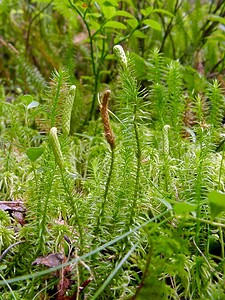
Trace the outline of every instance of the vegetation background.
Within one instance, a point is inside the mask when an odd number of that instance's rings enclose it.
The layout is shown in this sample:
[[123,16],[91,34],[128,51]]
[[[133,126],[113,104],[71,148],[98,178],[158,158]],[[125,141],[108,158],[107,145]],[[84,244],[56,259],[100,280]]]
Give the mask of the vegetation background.
[[43,0],[35,1],[1,0],[0,5],[0,293],[0,299],[77,299],[177,299],[225,299],[224,281],[225,275],[224,229],[225,225],[224,106],[225,1],[149,0],[97,0]]

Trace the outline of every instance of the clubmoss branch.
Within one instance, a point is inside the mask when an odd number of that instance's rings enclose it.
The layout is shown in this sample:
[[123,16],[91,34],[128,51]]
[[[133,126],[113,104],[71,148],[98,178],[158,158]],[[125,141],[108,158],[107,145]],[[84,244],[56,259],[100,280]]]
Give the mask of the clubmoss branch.
[[54,126],[50,131],[50,140],[55,158],[56,163],[59,167],[60,169],[63,186],[66,194],[67,199],[76,218],[77,223],[80,237],[80,250],[82,254],[83,248],[83,233],[81,224],[77,210],[76,205],[73,198],[72,193],[69,187],[69,179],[65,177],[64,172],[65,174],[65,164],[64,162],[62,153],[61,148],[57,134],[57,130]]
[[139,133],[138,129],[137,118],[137,98],[134,105],[134,112],[133,127],[135,136],[136,144],[136,154],[135,152],[136,158],[136,164],[137,162],[135,181],[134,194],[134,198],[132,204],[130,215],[129,227],[133,224],[137,202],[138,197],[139,193],[140,178],[141,162],[141,150]]
[[111,149],[111,161],[106,183],[104,192],[103,199],[100,210],[98,215],[97,222],[95,230],[95,234],[96,234],[100,231],[99,230],[102,220],[104,216],[105,207],[108,195],[109,188],[112,176],[113,168],[114,164],[115,150],[115,138],[111,128],[110,121],[108,113],[108,103],[110,94],[110,90],[106,90],[104,93],[101,103],[100,108],[102,120],[103,121],[104,131],[105,137]]

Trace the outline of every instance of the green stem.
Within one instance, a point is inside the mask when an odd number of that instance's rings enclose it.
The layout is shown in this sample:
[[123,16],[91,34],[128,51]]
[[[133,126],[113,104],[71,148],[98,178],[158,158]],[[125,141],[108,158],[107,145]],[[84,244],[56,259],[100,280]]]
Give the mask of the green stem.
[[224,154],[225,151],[224,150],[225,146],[223,144],[222,156],[220,165],[219,174],[218,184],[218,188],[219,190],[221,186],[220,182],[221,183],[222,169],[223,168]]
[[[202,167],[204,156],[204,137],[202,129],[200,132],[200,152],[199,157],[197,163],[197,174],[195,190],[195,196],[197,207],[196,215],[198,219],[199,217],[200,219],[201,211],[201,203],[202,185]],[[199,237],[201,229],[200,223],[198,220],[196,223],[196,229],[195,240],[197,245],[199,246]]]
[[97,73],[94,76],[94,89],[92,101],[89,117],[86,121],[91,120],[94,115],[95,107],[96,109],[97,97],[98,92],[99,80],[99,75],[100,71],[98,67]]
[[126,254],[122,259],[116,266],[113,271],[112,271],[108,277],[95,293],[92,298],[92,300],[95,300],[101,298],[103,297],[99,297],[103,292],[106,287],[115,276],[119,270],[120,270],[123,265],[128,259],[129,257],[134,251],[137,248],[138,244],[139,243],[137,243],[132,246],[132,247]]
[[55,126],[56,121],[57,111],[59,99],[61,89],[62,81],[62,73],[61,75],[60,73],[59,78],[57,82],[57,89],[53,104],[52,112],[51,117],[51,127]]
[[96,106],[98,89],[99,73],[100,73],[99,66],[98,67],[95,61],[94,49],[93,40],[94,37],[100,29],[98,30],[92,35],[91,32],[89,25],[85,18],[86,17],[87,9],[84,14],[70,1],[72,0],[69,0],[69,2],[72,7],[80,16],[82,18],[87,30],[90,43],[91,59],[92,67],[94,78],[94,89],[91,107],[90,111],[89,116],[85,121],[85,123],[93,117],[94,111]]
[[[200,202],[201,196],[201,192],[202,174],[201,176],[202,168],[202,162],[200,162],[200,165],[197,170],[196,190],[196,192],[197,211],[196,212],[197,218],[200,218],[201,210]],[[200,229],[200,224],[197,220],[196,225],[196,242],[198,246],[199,244],[199,239]]]
[[27,56],[28,52],[29,45],[29,41],[31,29],[31,27],[33,23],[44,11],[45,10],[55,1],[53,0],[52,0],[32,18],[29,24],[27,32],[26,41],[25,52],[25,56]]
[[140,140],[138,131],[137,118],[137,95],[136,98],[134,106],[134,116],[133,125],[136,143],[136,154],[137,166],[135,184],[134,193],[134,197],[131,209],[129,224],[129,228],[133,223],[133,222],[135,214],[135,209],[137,204],[137,200],[139,192],[140,177],[141,161],[141,153]]
[[196,221],[198,222],[207,224],[218,227],[225,228],[225,224],[219,223],[212,221],[203,219],[196,217],[189,216],[188,218],[196,222]]
[[39,232],[39,239],[37,253],[39,253],[42,249],[44,242],[44,235],[46,231],[46,227],[47,211],[49,200],[50,194],[52,187],[55,172],[55,168],[54,168],[52,173],[51,176],[49,183],[49,187],[47,191],[44,204],[44,208],[42,212],[42,218],[40,223]]
[[38,182],[37,175],[34,162],[32,162],[32,170],[34,174],[34,175],[35,182],[36,190],[38,190]]
[[79,216],[76,205],[75,206],[74,200],[72,195],[65,177],[61,169],[61,175],[63,186],[67,196],[67,199],[69,203],[76,218],[80,239],[80,255],[82,255],[83,254],[84,244],[83,232],[82,227]]
[[219,229],[220,236],[221,248],[221,256],[224,261],[224,254],[225,256],[224,249],[224,242],[223,231],[221,227]]
[[103,197],[103,201],[101,207],[101,208],[98,215],[96,227],[94,231],[95,235],[99,232],[99,228],[101,224],[102,220],[104,216],[105,204],[106,204],[109,188],[112,175],[113,168],[114,162],[115,157],[114,148],[111,148],[111,162],[109,171],[105,188],[105,191]]

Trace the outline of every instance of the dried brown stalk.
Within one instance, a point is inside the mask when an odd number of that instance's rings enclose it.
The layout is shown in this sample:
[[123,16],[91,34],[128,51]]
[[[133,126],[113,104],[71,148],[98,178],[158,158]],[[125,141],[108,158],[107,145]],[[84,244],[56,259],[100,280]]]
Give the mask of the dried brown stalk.
[[111,128],[110,121],[108,113],[108,105],[109,97],[111,92],[110,90],[106,90],[103,95],[103,97],[100,106],[100,110],[103,123],[105,137],[111,148],[112,149],[116,148],[115,147],[115,138]]

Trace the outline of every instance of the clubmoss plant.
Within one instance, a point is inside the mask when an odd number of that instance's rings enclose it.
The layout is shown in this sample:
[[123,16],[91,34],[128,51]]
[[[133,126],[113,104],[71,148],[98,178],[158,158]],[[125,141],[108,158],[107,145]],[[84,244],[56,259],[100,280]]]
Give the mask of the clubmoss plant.
[[165,181],[165,188],[167,192],[169,189],[170,181],[169,183],[170,178],[169,171],[170,173],[169,166],[169,153],[170,149],[168,133],[170,127],[169,125],[165,125],[163,129],[163,147],[164,159],[164,163]]
[[60,71],[54,70],[52,73],[51,81],[50,82],[47,90],[46,91],[46,107],[48,123],[49,129],[52,127],[62,128],[62,113],[67,107],[71,110],[70,105],[66,106],[67,101],[70,101],[68,95],[69,76],[67,70],[62,68],[58,70]]
[[126,56],[122,47],[118,45],[114,47],[114,52],[118,60],[119,66],[119,82],[121,89],[118,95],[121,104],[121,119],[123,123],[125,128],[124,137],[124,147],[127,148],[125,151],[129,151],[129,155],[134,155],[135,161],[134,170],[130,171],[135,173],[134,179],[133,194],[132,199],[130,203],[128,220],[127,224],[127,228],[130,228],[134,221],[135,217],[135,212],[139,195],[140,188],[141,164],[142,148],[140,140],[139,131],[140,111],[141,103],[145,95],[144,91],[140,89],[140,85],[136,81],[134,67],[133,62],[130,56]]
[[59,166],[62,181],[62,185],[64,189],[65,193],[66,201],[71,207],[72,211],[74,215],[78,226],[80,238],[80,248],[81,254],[83,251],[83,233],[82,226],[80,222],[80,219],[78,214],[76,205],[75,200],[73,196],[73,192],[71,188],[71,180],[65,168],[65,165],[57,133],[57,128],[53,126],[50,130],[50,134],[49,135],[50,141],[54,155],[56,164]]
[[97,235],[101,225],[102,220],[104,216],[105,212],[104,212],[108,194],[111,179],[113,170],[114,163],[115,147],[115,137],[112,131],[108,112],[108,103],[111,91],[110,90],[106,90],[103,95],[102,100],[100,106],[100,110],[103,124],[104,128],[104,133],[106,140],[108,143],[110,147],[111,151],[111,161],[105,187],[102,204],[101,203],[101,208],[98,215],[96,227],[94,232],[96,236]]
[[211,127],[211,131],[212,143],[218,143],[219,136],[221,133],[222,126],[221,126],[224,114],[224,96],[222,92],[222,90],[218,81],[214,80],[212,84],[210,84],[207,95],[209,99],[209,115],[207,119]]
[[123,48],[121,45],[117,45],[113,47],[113,50],[117,60],[120,66],[124,69],[126,69],[128,65],[127,58]]
[[71,116],[73,105],[76,93],[76,86],[74,85],[72,85],[69,90],[68,96],[66,98],[64,103],[63,104],[62,121],[62,131],[65,136],[68,136],[70,132]]
[[[149,90],[151,105],[151,116],[154,121],[153,126],[158,130],[163,130],[163,128],[167,123],[171,128],[170,130],[175,139],[171,139],[170,144],[171,151],[179,157],[180,157],[183,150],[181,146],[181,135],[184,125],[185,103],[183,89],[183,72],[179,61],[169,61],[155,48],[150,54],[148,60],[147,78],[149,81]],[[157,143],[157,136],[156,141]]]
[[57,129],[56,127],[52,127],[50,130],[49,136],[51,145],[52,145],[53,152],[55,157],[56,163],[59,167],[61,171],[63,171],[63,167],[64,163],[63,156],[61,151],[61,147],[59,141],[57,133]]
[[[223,144],[220,140],[224,130],[222,124],[223,96],[217,81],[210,84],[198,94],[187,88],[183,76],[184,70],[178,61],[171,61],[155,49],[146,63],[144,58],[140,61],[149,68],[144,83],[148,89],[148,94],[138,82],[135,71],[139,65],[138,56],[126,53],[118,44],[114,49],[118,62],[117,88],[113,90],[110,111],[107,104],[111,95],[108,82],[100,104],[101,119],[93,120],[74,135],[70,128],[71,108],[77,91],[63,69],[56,72],[49,86],[48,100],[41,101],[37,112],[33,113],[32,121],[39,112],[43,113],[45,129],[39,137],[31,122],[24,122],[24,97],[18,98],[16,105],[5,103],[2,108],[1,125],[0,169],[7,175],[2,176],[0,186],[2,199],[10,200],[10,196],[20,195],[25,208],[18,222],[13,206],[0,213],[0,227],[1,269],[0,294],[9,298],[29,299],[69,297],[79,299],[148,299],[214,299],[222,300],[224,293],[224,204],[224,184],[225,180]],[[37,259],[49,262],[48,254],[54,255],[59,252],[64,262],[55,268],[31,264]],[[193,122],[185,122],[186,98],[190,104],[189,109],[193,117]],[[215,194],[217,209],[222,214],[215,214],[210,194]],[[78,0],[75,4],[85,14],[85,3]],[[108,1],[106,14],[115,10],[112,2]],[[85,15],[86,20],[99,18],[95,16]],[[91,94],[93,89],[84,84],[84,88]],[[65,3],[56,1],[58,6],[65,7]],[[189,135],[184,135],[183,125]],[[72,10],[66,6],[66,13]],[[141,10],[147,16],[149,11]],[[88,2],[90,12],[92,3]],[[4,210],[4,202],[0,204]],[[21,112],[16,110],[21,106]],[[142,0],[139,5],[146,3]],[[218,248],[214,251],[215,243]]]

